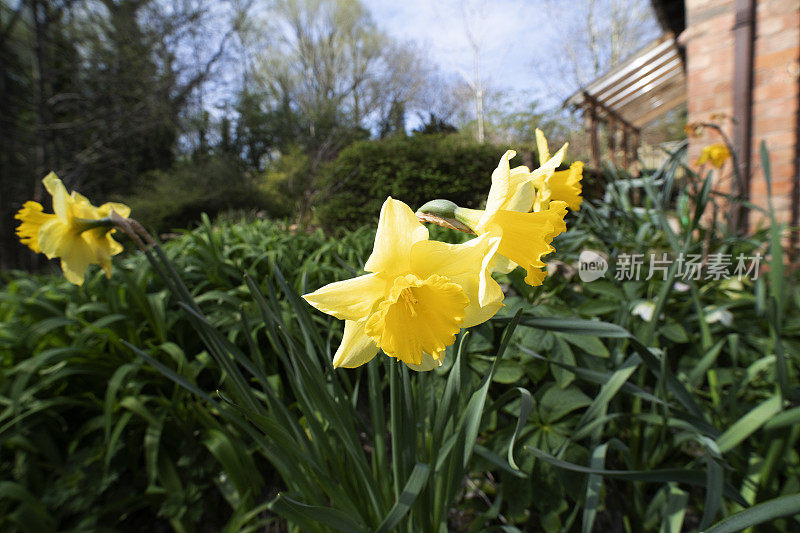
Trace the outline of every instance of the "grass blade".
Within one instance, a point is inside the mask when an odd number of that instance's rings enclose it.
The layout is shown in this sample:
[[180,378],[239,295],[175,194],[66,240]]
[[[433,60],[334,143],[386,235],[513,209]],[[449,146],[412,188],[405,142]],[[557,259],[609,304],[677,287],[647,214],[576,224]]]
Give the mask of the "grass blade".
[[418,463],[414,468],[399,497],[377,529],[375,533],[388,533],[399,523],[408,511],[426,484],[430,473],[430,469],[427,464]]
[[741,531],[747,528],[774,520],[781,517],[792,516],[800,514],[800,494],[795,494],[766,501],[731,516],[725,519],[706,530],[705,533],[733,533]]

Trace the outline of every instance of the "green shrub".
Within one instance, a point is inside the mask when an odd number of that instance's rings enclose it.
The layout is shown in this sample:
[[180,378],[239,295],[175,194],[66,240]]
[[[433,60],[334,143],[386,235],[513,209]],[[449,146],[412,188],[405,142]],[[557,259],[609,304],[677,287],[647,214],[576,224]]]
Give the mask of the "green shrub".
[[168,171],[155,171],[146,176],[146,183],[134,197],[124,200],[132,209],[133,216],[146,226],[158,232],[179,228],[187,228],[199,222],[202,212],[214,216],[222,211],[234,209],[263,211],[271,218],[280,218],[290,215],[291,205],[283,202],[279,191],[259,183],[258,179],[246,171],[238,158],[226,154],[198,155],[190,161],[179,162]]
[[317,218],[326,229],[341,227],[350,229],[374,223],[381,206],[387,196],[402,200],[414,209],[431,199],[445,197],[463,207],[477,208],[486,197],[490,184],[490,176],[504,150],[503,148],[487,144],[466,143],[456,137],[439,135],[419,135],[410,137],[395,137],[379,140],[357,142],[341,152],[338,157],[324,168],[320,177],[321,196],[317,203]]

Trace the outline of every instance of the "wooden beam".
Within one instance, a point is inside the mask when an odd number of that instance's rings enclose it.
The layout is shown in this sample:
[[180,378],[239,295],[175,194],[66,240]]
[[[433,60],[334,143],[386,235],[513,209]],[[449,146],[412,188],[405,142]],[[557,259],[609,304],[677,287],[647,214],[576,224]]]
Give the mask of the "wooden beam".
[[596,110],[594,104],[590,103],[589,115],[590,117],[590,143],[593,167],[597,170],[600,166],[599,146],[598,137],[598,123]]
[[664,63],[649,65],[647,71],[639,72],[634,76],[610,90],[602,94],[595,93],[598,100],[605,102],[613,106],[618,101],[652,83],[661,78],[671,76],[670,73],[677,69],[683,72],[682,61],[676,50],[675,53],[665,59]]
[[612,165],[616,166],[616,121],[613,116],[609,118],[608,125],[608,144],[610,155]]
[[618,113],[612,109],[608,108],[588,93],[584,92],[584,96],[586,101],[596,110],[601,110],[607,117],[612,117],[619,122],[630,127],[635,127],[626,120]]
[[635,127],[637,129],[647,124],[658,117],[663,115],[687,101],[685,94],[676,97],[654,108],[637,119]]
[[630,165],[629,142],[629,138],[628,134],[629,128],[625,127],[624,126],[622,134],[623,160],[623,165],[626,170],[630,170]]

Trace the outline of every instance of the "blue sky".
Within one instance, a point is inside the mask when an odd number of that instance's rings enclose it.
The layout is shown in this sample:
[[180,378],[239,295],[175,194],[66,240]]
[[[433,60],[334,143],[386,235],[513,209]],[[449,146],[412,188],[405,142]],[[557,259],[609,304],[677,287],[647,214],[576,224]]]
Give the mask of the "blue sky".
[[479,43],[482,75],[495,87],[531,93],[542,88],[532,65],[537,56],[536,49],[546,44],[549,31],[543,31],[541,2],[518,0],[495,0],[491,2],[452,0],[433,1],[429,0],[362,0],[380,27],[392,36],[401,40],[417,42],[443,70],[462,73],[471,78],[473,70],[473,56],[467,35],[469,26]]
[[[504,90],[511,100],[522,104],[536,100],[545,108],[558,107],[574,86],[563,76],[563,70],[554,60],[550,52],[561,45],[560,40],[569,39],[585,3],[564,0],[362,0],[380,27],[392,36],[402,41],[415,41],[430,55],[430,59],[446,71],[462,73],[471,79],[473,70],[473,56],[467,35],[467,27],[471,28],[479,43],[482,78],[488,81],[492,88]],[[653,39],[660,31],[652,19],[646,24]],[[597,5],[606,10],[608,1],[601,0]],[[642,4],[644,0],[630,0],[631,5]]]

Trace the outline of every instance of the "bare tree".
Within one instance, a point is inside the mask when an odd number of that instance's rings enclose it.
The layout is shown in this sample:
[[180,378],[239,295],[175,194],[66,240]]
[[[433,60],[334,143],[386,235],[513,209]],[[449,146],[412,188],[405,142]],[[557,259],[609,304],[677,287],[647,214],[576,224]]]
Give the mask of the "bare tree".
[[355,124],[361,124],[388,101],[407,90],[413,83],[403,82],[400,72],[414,73],[413,55],[408,48],[391,41],[387,35],[378,29],[370,14],[358,0],[279,0],[266,16],[251,23],[246,35],[255,66],[254,78],[278,99],[287,96],[301,114],[312,119],[330,118],[333,113]]
[[[532,67],[540,73],[543,81],[541,89],[548,92],[550,96],[562,99],[607,71],[616,63],[623,59],[657,36],[660,31],[647,0],[545,0],[550,34],[548,40],[550,46],[543,50]],[[560,72],[560,76],[553,76],[552,72]]]
[[460,4],[461,19],[472,56],[472,76],[461,73],[471,90],[474,103],[477,126],[476,139],[479,143],[483,143],[485,139],[485,113],[484,108],[486,93],[486,84],[482,77],[481,70],[481,59],[480,54],[481,50],[483,29],[482,22],[485,18],[482,14],[486,7],[485,3],[474,2],[466,0],[462,0]]

